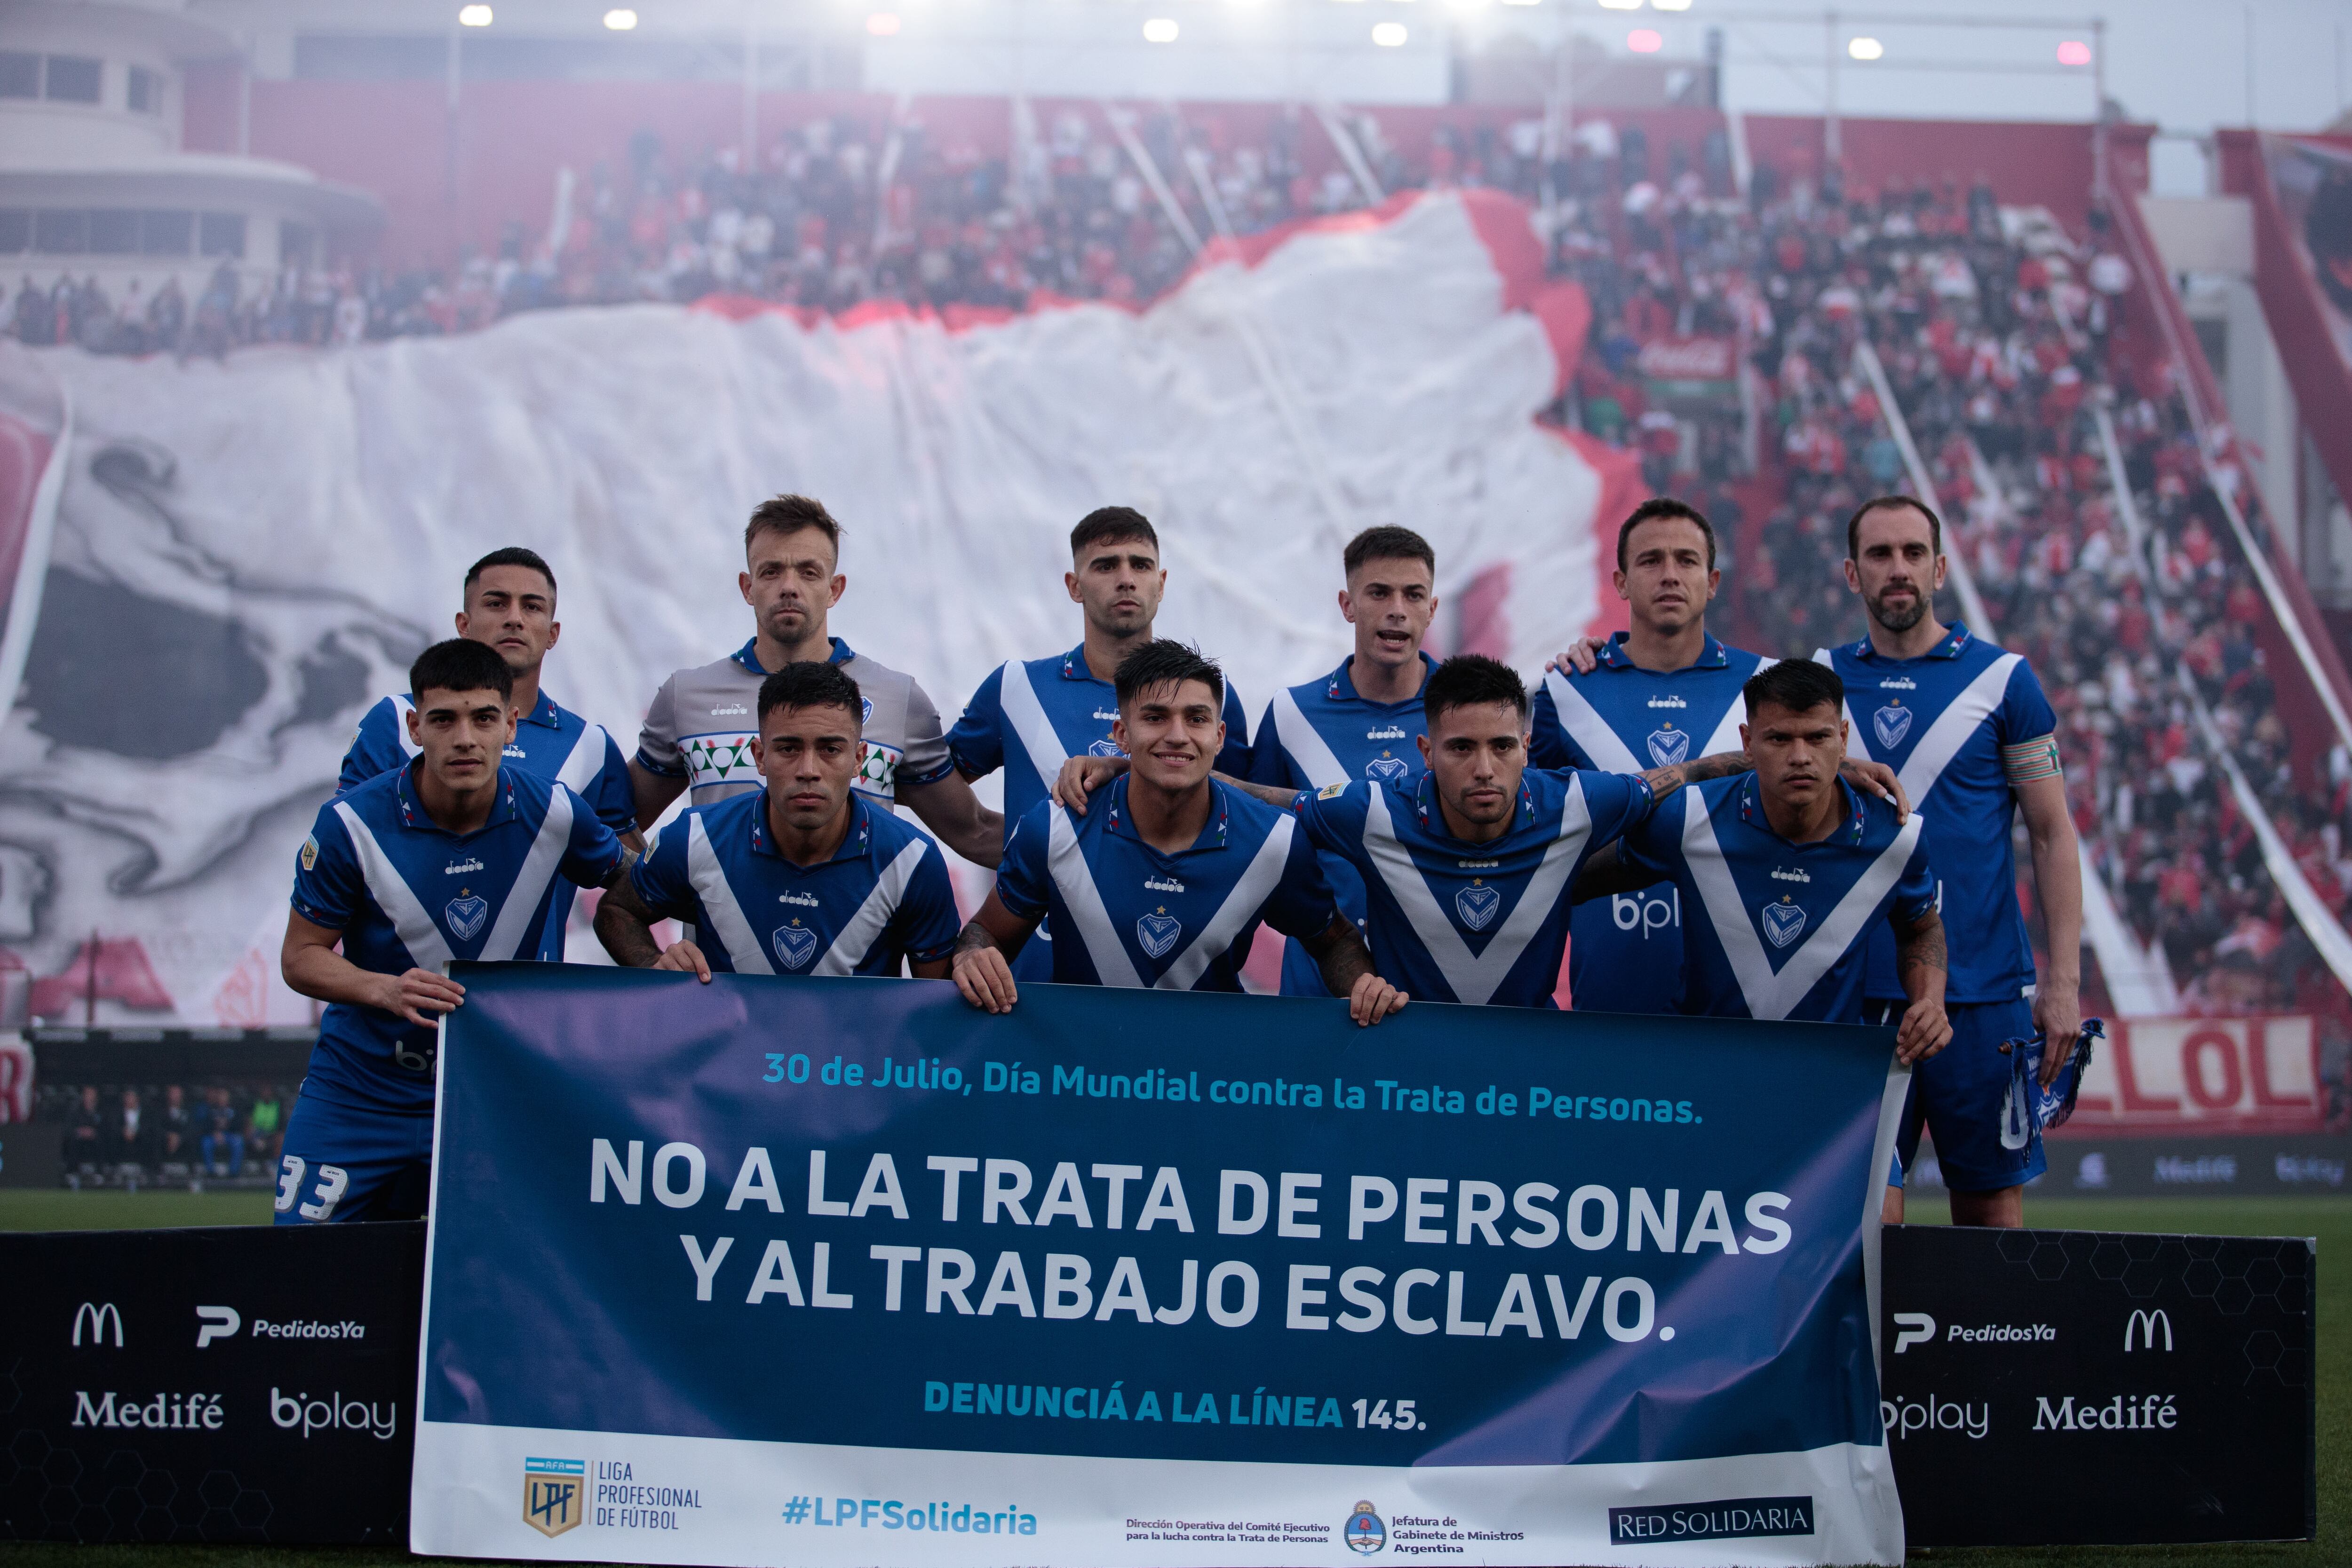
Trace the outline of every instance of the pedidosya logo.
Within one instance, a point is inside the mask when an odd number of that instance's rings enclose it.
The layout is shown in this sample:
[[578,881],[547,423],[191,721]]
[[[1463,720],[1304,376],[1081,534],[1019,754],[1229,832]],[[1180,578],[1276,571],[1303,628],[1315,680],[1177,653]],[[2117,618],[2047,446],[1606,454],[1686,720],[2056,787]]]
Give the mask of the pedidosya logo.
[[1369,1500],[1359,1500],[1344,1526],[1343,1538],[1350,1549],[1360,1553],[1370,1554],[1380,1552],[1386,1543],[1386,1528]]
[[551,1539],[583,1523],[586,1461],[562,1458],[525,1458],[522,1520],[531,1528]]

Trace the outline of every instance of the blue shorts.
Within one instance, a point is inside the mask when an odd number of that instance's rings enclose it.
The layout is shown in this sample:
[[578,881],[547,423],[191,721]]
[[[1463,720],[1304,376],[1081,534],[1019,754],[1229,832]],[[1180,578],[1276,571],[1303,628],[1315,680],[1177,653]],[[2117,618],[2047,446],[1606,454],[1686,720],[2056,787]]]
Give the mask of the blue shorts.
[[428,1198],[434,1118],[347,1106],[305,1093],[299,1098],[286,1130],[274,1202],[274,1225],[299,1225],[423,1217]]
[[[1923,1125],[1931,1133],[1946,1187],[1955,1192],[1994,1192],[2023,1184],[2047,1170],[2041,1132],[2028,1106],[2012,1103],[2015,1071],[2011,1057],[1998,1048],[2007,1040],[2031,1037],[2034,1029],[2031,1001],[2021,997],[2011,1001],[1947,1005],[1954,1037],[1943,1051],[1916,1066],[1897,1137],[1896,1158],[1906,1170],[1916,1156]],[[1873,1002],[1865,1009],[1871,1022],[1898,1023],[1906,1005]]]

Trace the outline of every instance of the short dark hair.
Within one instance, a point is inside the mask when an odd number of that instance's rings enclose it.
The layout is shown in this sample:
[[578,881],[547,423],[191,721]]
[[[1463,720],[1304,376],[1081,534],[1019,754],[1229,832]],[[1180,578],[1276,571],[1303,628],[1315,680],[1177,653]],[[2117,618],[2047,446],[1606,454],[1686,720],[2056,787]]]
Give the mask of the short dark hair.
[[1693,522],[1706,538],[1707,566],[1711,572],[1716,566],[1717,550],[1717,533],[1711,522],[1695,507],[1674,498],[1657,497],[1643,501],[1621,524],[1616,545],[1617,570],[1628,570],[1630,535],[1638,526],[1647,521],[1664,519],[1678,519]]
[[431,645],[415,661],[408,675],[412,700],[420,700],[426,690],[436,689],[457,691],[496,690],[503,701],[512,696],[515,677],[503,658],[488,645],[463,638],[452,638]]
[[1105,506],[1089,512],[1075,526],[1069,538],[1073,558],[1089,545],[1139,539],[1150,543],[1156,554],[1159,549],[1156,532],[1148,519],[1139,511],[1125,506]]
[[1435,562],[1433,549],[1419,533],[1402,526],[1385,525],[1364,529],[1346,545],[1343,554],[1343,571],[1350,576],[1368,561],[1386,559],[1416,559],[1427,565],[1434,578]]
[[776,708],[844,707],[862,727],[864,700],[857,684],[837,664],[828,661],[805,660],[791,662],[765,678],[759,690],[757,710],[761,723]]
[[1529,711],[1529,701],[1523,679],[1512,668],[1486,656],[1465,654],[1445,658],[1428,678],[1423,688],[1424,721],[1433,727],[1444,713],[1459,708],[1489,705],[1512,705],[1525,721]]
[[1140,646],[1123,658],[1115,670],[1114,684],[1117,699],[1122,706],[1144,690],[1195,679],[1207,685],[1221,709],[1226,689],[1220,667],[1195,648],[1170,638],[1156,638]]
[[492,568],[509,566],[522,567],[536,572],[545,579],[551,594],[556,590],[556,579],[545,560],[535,552],[520,546],[510,546],[493,551],[478,561],[467,570],[462,586],[467,593],[485,571]]
[[1784,659],[1761,668],[1743,684],[1742,692],[1748,712],[1751,718],[1761,705],[1771,703],[1799,713],[1824,704],[1842,711],[1846,690],[1839,675],[1827,666],[1806,659]]
[[744,531],[744,544],[747,553],[756,537],[764,531],[787,535],[812,528],[823,533],[838,556],[841,528],[822,502],[814,498],[794,493],[783,493],[768,499],[753,509]]
[[1899,508],[1914,509],[1926,517],[1930,524],[1932,550],[1937,554],[1941,553],[1941,521],[1934,510],[1922,500],[1906,495],[1890,493],[1864,501],[1850,517],[1847,526],[1849,559],[1858,559],[1858,531],[1861,520],[1874,510]]

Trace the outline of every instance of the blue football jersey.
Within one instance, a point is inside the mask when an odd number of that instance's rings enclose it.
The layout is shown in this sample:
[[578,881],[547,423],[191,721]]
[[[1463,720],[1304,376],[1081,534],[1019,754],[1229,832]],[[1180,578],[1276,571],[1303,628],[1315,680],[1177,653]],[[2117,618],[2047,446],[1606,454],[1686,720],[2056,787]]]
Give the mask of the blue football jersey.
[[[1635,666],[1626,652],[1627,633],[1618,632],[1596,653],[1597,669],[1580,677],[1549,671],[1535,693],[1530,758],[1538,767],[1637,772],[1739,749],[1738,728],[1746,714],[1740,689],[1758,669],[1776,661],[1725,646],[1709,636],[1696,664],[1676,671],[1654,673]],[[1681,971],[1683,902],[1673,888],[1585,901],[1572,911],[1568,958],[1573,1006],[1580,1011],[1659,1013],[1673,1010]]]
[[1479,1005],[1551,1006],[1568,934],[1570,886],[1588,854],[1650,815],[1655,802],[1649,784],[1635,773],[1526,771],[1507,833],[1484,844],[1466,844],[1446,832],[1430,773],[1412,784],[1339,784],[1298,798],[1297,808],[1314,846],[1349,861],[1364,882],[1368,896],[1368,942],[1378,973],[1414,998]]
[[[1353,655],[1328,677],[1278,691],[1260,721],[1251,751],[1253,783],[1309,792],[1349,781],[1410,783],[1424,769],[1418,743],[1426,728],[1420,690],[1435,662],[1423,653],[1414,696],[1394,703],[1372,702],[1360,696],[1350,675]],[[1367,920],[1363,882],[1350,864],[1337,856],[1322,854],[1323,868],[1341,913],[1362,929]],[[1286,995],[1328,996],[1319,968],[1298,943],[1285,945],[1281,993]]]
[[[562,783],[586,802],[599,819],[619,835],[635,828],[633,785],[621,751],[606,730],[560,706],[542,690],[534,710],[519,718],[515,736],[505,748],[501,768]],[[339,796],[377,776],[404,767],[419,753],[407,733],[406,718],[414,707],[412,694],[403,693],[383,698],[365,713],[341,764],[337,787]],[[550,890],[559,960],[574,895],[570,882],[559,879]]]
[[1241,990],[1240,971],[1260,921],[1290,936],[1309,937],[1329,928],[1337,911],[1316,856],[1293,816],[1215,780],[1209,819],[1192,847],[1176,855],[1162,854],[1135,835],[1129,809],[1129,780],[1122,775],[1098,793],[1082,818],[1046,800],[1020,819],[1006,847],[995,892],[1006,908],[1023,920],[1049,915],[1055,932],[1052,978],[1055,983],[1229,992]]
[[[560,961],[561,929],[551,916],[548,888],[558,876],[585,888],[602,885],[624,853],[616,836],[565,785],[501,767],[498,799],[485,826],[460,836],[437,826],[417,803],[413,765],[372,779],[322,806],[299,852],[290,902],[295,912],[314,924],[343,933],[342,954],[360,969],[383,973],[441,969],[453,959]],[[302,1093],[363,1109],[426,1115],[432,1110],[436,1033],[375,1008],[335,1002],[325,1008]]]
[[1753,773],[1712,780],[1685,790],[1620,843],[1623,858],[1670,877],[1690,918],[1683,941],[1683,978],[1678,1010],[1695,1016],[1862,1023],[1866,946],[1878,933],[1914,923],[1935,906],[1936,886],[1919,812],[1898,826],[1891,805],[1836,782],[1844,810],[1837,831],[1825,840],[1799,844],[1781,837],[1766,818]]
[[[1896,773],[1914,806],[1927,817],[1927,842],[1943,885],[1939,906],[1949,949],[1948,1001],[1961,1003],[2014,1000],[2035,980],[2032,948],[2017,894],[2011,828],[2016,805],[2001,749],[2054,734],[2057,719],[2025,658],[1974,637],[1957,622],[1935,649],[1917,658],[1894,661],[1876,653],[1867,638],[1814,655],[1836,671],[1845,685],[1851,754],[1885,763]],[[1866,994],[1874,1000],[1900,999],[1891,933],[1882,932],[1872,940]]]
[[[1118,717],[1114,683],[1091,674],[1083,645],[1060,656],[1003,664],[985,678],[946,739],[956,767],[971,780],[1004,769],[1003,813],[1009,839],[1015,825],[1046,799],[1064,763],[1074,755],[1118,756],[1124,754],[1110,738],[1111,724]],[[1242,701],[1228,679],[1221,715],[1228,731],[1215,766],[1230,777],[1247,778],[1250,765],[1249,734]]]
[[946,864],[938,845],[924,831],[862,798],[852,796],[848,833],[832,858],[803,868],[776,851],[770,828],[765,788],[687,811],[665,827],[632,873],[633,889],[651,912],[693,924],[699,948],[715,973],[899,975],[902,961],[929,962],[950,956],[961,928]]

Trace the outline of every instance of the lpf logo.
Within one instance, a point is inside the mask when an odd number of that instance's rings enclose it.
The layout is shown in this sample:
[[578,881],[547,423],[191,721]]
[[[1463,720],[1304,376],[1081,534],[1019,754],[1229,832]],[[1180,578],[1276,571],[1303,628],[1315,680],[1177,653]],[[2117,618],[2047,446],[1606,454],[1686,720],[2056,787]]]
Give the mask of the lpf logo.
[[523,1522],[550,1539],[563,1533],[583,1522],[586,1462],[576,1459],[526,1458],[524,1472]]

